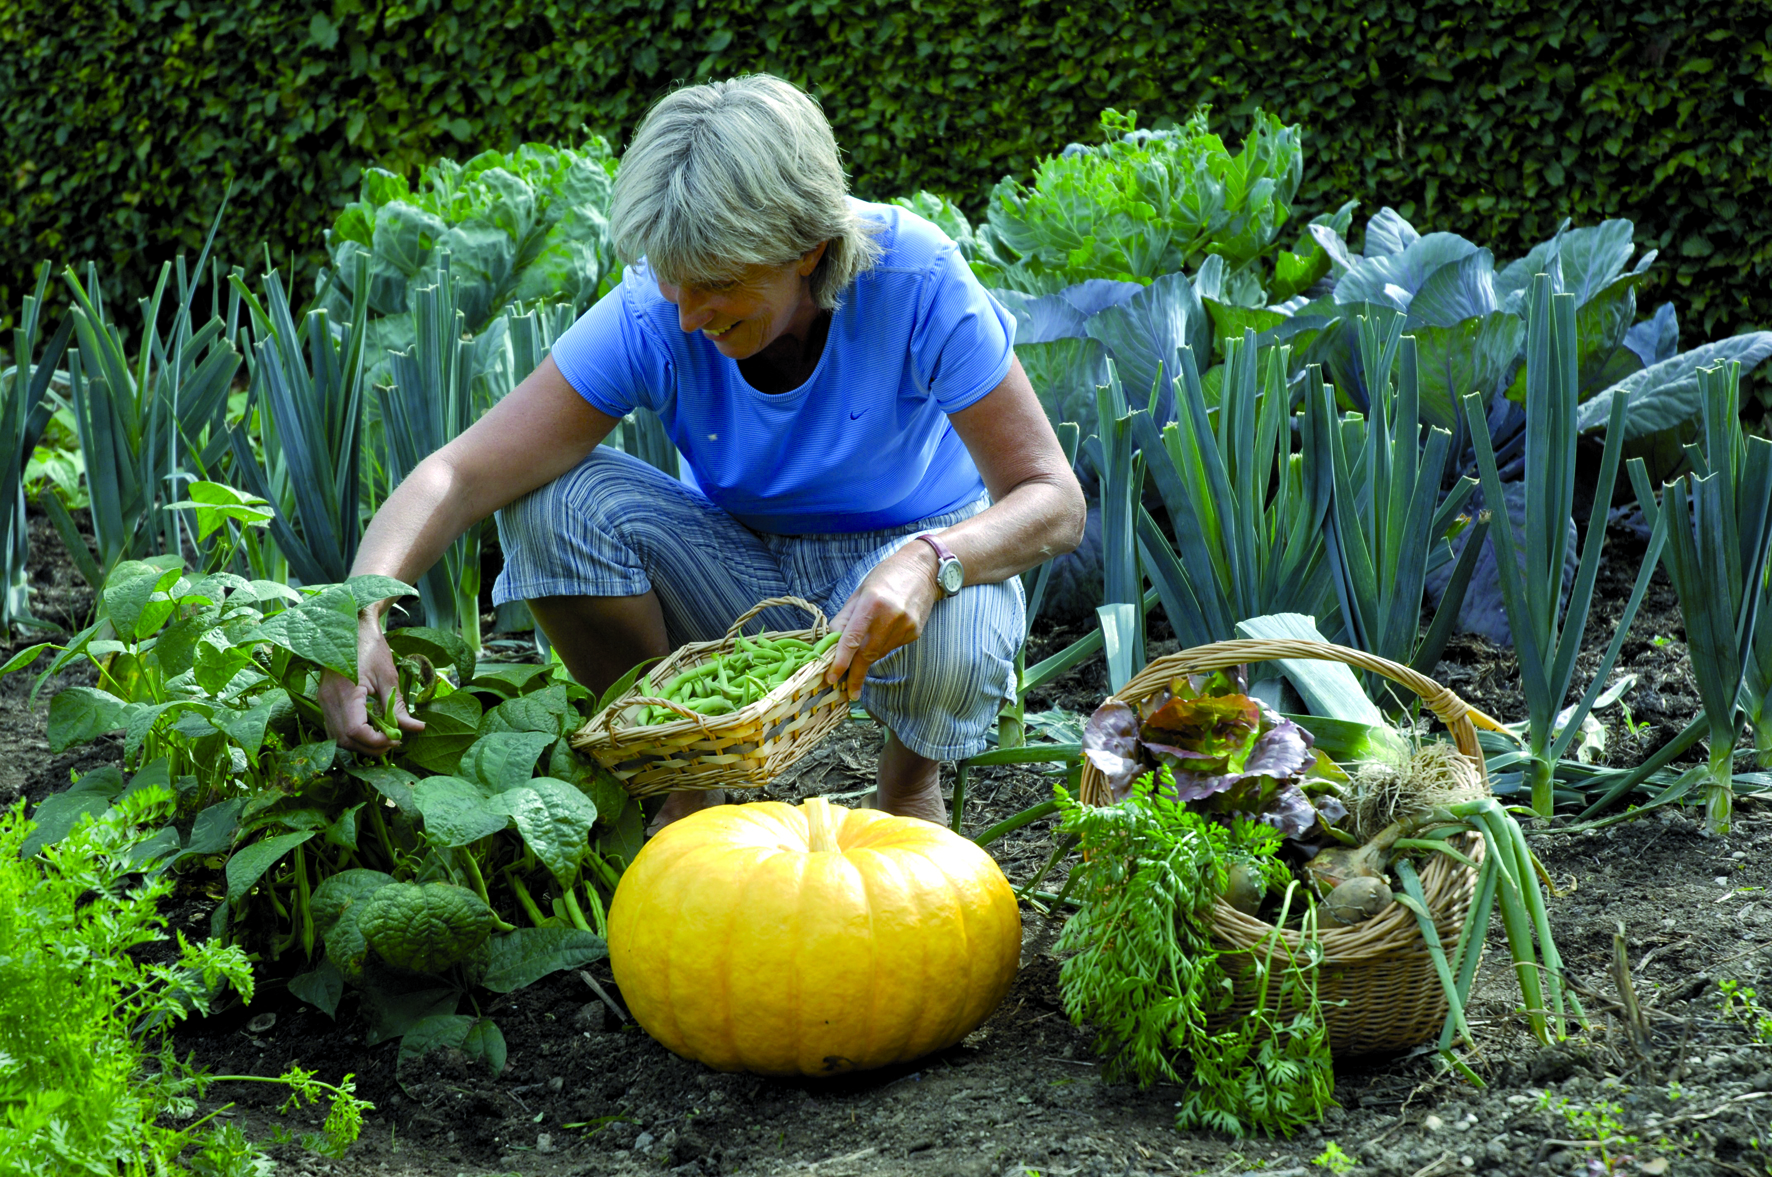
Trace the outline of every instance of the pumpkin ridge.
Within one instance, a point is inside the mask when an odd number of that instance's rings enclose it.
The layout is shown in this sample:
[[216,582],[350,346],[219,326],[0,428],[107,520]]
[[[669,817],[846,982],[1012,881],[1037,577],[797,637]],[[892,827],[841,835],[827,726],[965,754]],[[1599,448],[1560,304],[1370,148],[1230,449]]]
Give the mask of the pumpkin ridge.
[[[907,885],[908,877],[894,857],[871,848],[853,851],[868,863],[868,869],[856,868],[862,878],[876,950],[874,955],[873,986],[870,996],[870,1031],[867,1041],[867,1056],[881,1064],[905,1060],[911,1033],[891,1033],[891,1022],[881,1022],[880,994],[884,985],[898,991],[910,990],[914,980],[895,973],[888,977],[881,977],[883,968],[903,965],[899,957],[883,965],[880,938],[874,912],[896,892],[905,905],[920,911]],[[915,991],[922,992],[926,975],[914,979]],[[883,1031],[891,1036],[877,1039],[873,1036]]]
[[925,859],[945,884],[943,894],[955,913],[961,950],[958,955],[963,964],[963,976],[958,981],[960,1000],[948,1004],[948,1019],[942,1025],[939,1041],[956,1041],[969,1013],[974,969],[974,948],[972,931],[968,926],[963,890],[935,857],[924,855]]
[[[692,888],[679,881],[675,889],[676,902],[665,925],[667,930],[657,962],[662,974],[661,990],[668,998],[663,1004],[669,1023],[668,1038],[680,1045],[686,1045],[677,1011],[673,988],[676,942],[682,910],[689,898]],[[655,903],[649,903],[649,907],[656,907]]]
[[[734,957],[734,944],[740,923],[739,915],[750,907],[748,898],[763,870],[766,857],[759,857],[745,873],[743,885],[734,896],[732,907],[733,917],[727,923],[725,936],[720,948],[722,958],[730,963]],[[722,992],[724,1007],[722,1020],[727,1056],[735,1065],[743,1066],[746,1060],[740,1050],[736,1032],[735,1011],[738,1003],[734,1000],[729,969],[722,979]]]
[[[946,997],[945,991],[932,990],[932,974],[935,970],[931,957],[931,938],[920,934],[916,940],[916,974],[913,982],[917,991],[926,996],[917,1004],[915,1016],[909,1020],[900,1052],[900,1057],[914,1057],[925,1053],[942,1040],[934,1032],[940,1012],[938,1007]],[[881,852],[889,857],[904,881],[901,885],[914,912],[914,926],[925,932],[940,912],[931,910],[930,900],[934,897],[925,866],[934,867],[928,855],[915,848],[900,846]]]

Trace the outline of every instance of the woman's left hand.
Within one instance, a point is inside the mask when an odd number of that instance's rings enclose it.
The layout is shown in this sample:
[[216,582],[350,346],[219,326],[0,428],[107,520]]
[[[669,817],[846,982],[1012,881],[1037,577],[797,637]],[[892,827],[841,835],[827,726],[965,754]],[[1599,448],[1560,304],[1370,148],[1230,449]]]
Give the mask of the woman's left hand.
[[858,697],[871,665],[892,651],[918,639],[937,599],[934,553],[927,544],[912,540],[873,569],[832,620],[832,627],[844,633],[835,646],[835,659],[825,678],[827,683],[838,684],[850,700]]

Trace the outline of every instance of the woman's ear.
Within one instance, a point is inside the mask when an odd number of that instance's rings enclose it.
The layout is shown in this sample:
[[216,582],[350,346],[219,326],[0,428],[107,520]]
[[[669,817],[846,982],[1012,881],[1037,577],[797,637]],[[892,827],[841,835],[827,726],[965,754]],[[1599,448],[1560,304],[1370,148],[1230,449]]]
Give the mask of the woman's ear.
[[803,278],[810,277],[821,261],[830,243],[828,240],[820,243],[803,255],[796,267],[797,274]]

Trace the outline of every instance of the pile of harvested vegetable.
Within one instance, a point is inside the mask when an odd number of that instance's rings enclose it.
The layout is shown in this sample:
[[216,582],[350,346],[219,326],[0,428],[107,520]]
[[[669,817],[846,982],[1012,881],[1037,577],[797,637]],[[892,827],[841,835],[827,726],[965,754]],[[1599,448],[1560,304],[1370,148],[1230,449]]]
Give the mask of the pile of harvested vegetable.
[[[640,696],[674,703],[699,715],[712,716],[731,714],[757,702],[788,681],[796,673],[828,651],[841,635],[834,630],[814,644],[791,636],[736,637],[733,651],[716,655],[670,678],[655,694],[647,677],[640,680]],[[648,726],[685,718],[676,711],[655,703],[643,705],[633,725]]]
[[[1492,797],[1473,763],[1450,744],[1429,740],[1396,757],[1340,767],[1316,747],[1311,733],[1247,694],[1241,672],[1179,676],[1137,704],[1111,698],[1090,718],[1082,752],[1107,779],[1113,804],[1084,806],[1059,789],[1064,829],[1084,853],[1062,896],[1081,905],[1062,935],[1061,991],[1071,1020],[1098,1027],[1098,1047],[1113,1072],[1141,1083],[1185,1082],[1190,1092],[1177,1111],[1178,1126],[1288,1135],[1323,1116],[1333,1087],[1329,1034],[1317,996],[1316,969],[1324,954],[1320,930],[1364,923],[1400,904],[1416,918],[1449,1010],[1438,1046],[1449,1067],[1477,1082],[1454,1048],[1471,1041],[1463,1012],[1492,907],[1501,910],[1532,1031],[1545,1043],[1567,1011],[1580,1018],[1580,1007],[1561,985],[1561,964],[1533,873],[1538,869],[1513,818]],[[1474,871],[1476,897],[1451,955],[1443,949],[1416,865],[1436,853]],[[1267,924],[1268,931],[1255,947],[1225,944],[1215,931],[1213,912],[1221,903]]]

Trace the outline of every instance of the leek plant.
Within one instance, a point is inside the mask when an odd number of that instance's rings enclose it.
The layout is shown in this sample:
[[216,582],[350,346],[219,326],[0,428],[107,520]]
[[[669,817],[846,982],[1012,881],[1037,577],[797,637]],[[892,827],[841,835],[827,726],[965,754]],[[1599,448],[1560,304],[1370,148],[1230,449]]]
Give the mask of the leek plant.
[[[1574,296],[1554,293],[1548,275],[1535,277],[1529,292],[1527,324],[1525,472],[1526,537],[1522,560],[1518,559],[1512,524],[1506,509],[1492,510],[1493,539],[1504,606],[1514,640],[1528,712],[1526,739],[1533,811],[1548,817],[1554,808],[1555,766],[1581,732],[1582,722],[1602,692],[1647,587],[1665,535],[1659,524],[1613,639],[1578,704],[1562,707],[1571,688],[1605,538],[1606,521],[1621,458],[1629,396],[1622,392],[1613,398],[1600,470],[1574,585],[1565,613],[1559,616],[1567,521],[1572,512],[1576,473],[1576,426],[1579,357]],[[1486,500],[1491,506],[1505,503],[1481,393],[1472,392],[1462,397]]]
[[23,299],[18,326],[14,328],[12,364],[0,372],[0,640],[6,640],[17,625],[54,628],[34,617],[30,608],[27,569],[30,554],[25,505],[24,470],[49,421],[55,403],[46,394],[74,326],[67,318],[46,346],[39,349],[43,311],[50,278],[48,264],[40,266],[34,294]]
[[[1099,434],[1087,440],[1084,450],[1097,470],[1101,488],[1104,603],[1096,609],[1108,664],[1110,689],[1116,691],[1145,665],[1144,611],[1141,607],[1143,576],[1134,540],[1135,514],[1143,493],[1145,457],[1134,449],[1133,417],[1116,367],[1112,360],[1107,361],[1108,384],[1096,388]],[[1145,414],[1155,412],[1162,383],[1160,367]]]
[[[407,477],[422,460],[467,429],[488,395],[490,357],[505,340],[489,331],[477,339],[464,338],[464,315],[457,305],[449,254],[443,251],[434,272],[435,283],[412,291],[413,348],[388,355],[392,385],[377,387],[384,446],[384,464],[392,487]],[[480,651],[479,599],[481,575],[480,546],[487,524],[475,524],[450,545],[439,562],[418,579],[417,588],[428,626],[458,630],[473,652]]]
[[[1461,478],[1441,497],[1453,439],[1449,431],[1430,425],[1422,442],[1416,339],[1402,334],[1404,318],[1393,315],[1381,328],[1378,318],[1360,317],[1360,349],[1370,393],[1369,417],[1337,416],[1334,389],[1323,382],[1319,366],[1311,365],[1306,374],[1304,445],[1308,492],[1327,498],[1323,515],[1328,567],[1343,621],[1343,643],[1431,675],[1450,635],[1489,526],[1485,515],[1469,523],[1458,513],[1478,486],[1474,479]],[[1431,570],[1454,560],[1447,537],[1468,526],[1469,533],[1431,625],[1423,632],[1420,621],[1426,578]],[[1368,687],[1375,695],[1381,679],[1368,675]]]
[[[70,312],[79,348],[68,353],[69,387],[85,468],[96,549],[88,548],[59,499],[48,495],[41,500],[83,576],[97,590],[118,562],[156,552],[180,552],[192,538],[185,514],[160,509],[182,497],[181,482],[211,478],[228,447],[226,424],[229,387],[242,358],[235,346],[239,296],[231,292],[225,319],[220,311],[220,284],[212,273],[210,318],[199,328],[194,314],[198,283],[182,257],[163,265],[152,298],[140,300],[143,322],[133,365],[126,354],[122,332],[102,297],[96,267],[89,265],[83,283],[71,267],[63,275],[74,299]],[[169,327],[163,332],[159,321],[173,274],[177,274],[176,300]],[[207,242],[194,270],[201,276],[210,249]]]
[[[250,383],[245,418],[229,434],[234,478],[273,509],[269,530],[292,575],[306,585],[337,583],[348,579],[361,533],[359,495],[363,431],[363,365],[367,299],[360,295],[354,302],[350,322],[336,332],[325,309],[310,309],[298,325],[279,275],[273,270],[263,278],[264,302],[254,296],[237,272],[232,279],[237,294],[249,307],[257,341],[249,350]],[[367,258],[359,258],[356,291],[367,290]],[[263,461],[251,444],[255,421]]]
[[1175,381],[1179,419],[1160,429],[1148,409],[1131,413],[1131,431],[1169,515],[1174,534],[1173,544],[1147,510],[1135,506],[1137,550],[1177,637],[1184,647],[1236,638],[1236,622],[1270,613],[1298,612],[1323,621],[1335,612],[1334,588],[1327,564],[1323,530],[1328,498],[1308,488],[1302,456],[1291,453],[1290,404],[1287,382],[1289,347],[1268,348],[1265,374],[1258,374],[1257,337],[1250,329],[1240,339],[1227,339],[1223,382],[1214,425],[1190,346],[1177,348],[1179,375]]
[[1739,417],[1739,362],[1699,370],[1698,379],[1702,417],[1701,442],[1684,447],[1692,471],[1665,485],[1659,508],[1641,457],[1630,459],[1628,470],[1644,513],[1668,538],[1662,557],[1679,601],[1709,737],[1709,751],[1702,782],[1708,829],[1719,835],[1727,833],[1732,816],[1734,748],[1743,718],[1751,724],[1759,767],[1772,763],[1772,716],[1767,706],[1772,690],[1772,625],[1763,620],[1768,611],[1768,543],[1772,536],[1772,440],[1745,435]]
[[[1566,1037],[1569,1017],[1586,1026],[1585,1014],[1574,991],[1565,987],[1563,964],[1552,934],[1547,909],[1534,872],[1542,871],[1512,816],[1491,797],[1437,809],[1421,824],[1436,827],[1396,842],[1402,849],[1441,852],[1477,870],[1476,894],[1450,956],[1445,951],[1414,865],[1405,857],[1391,864],[1403,888],[1392,897],[1414,914],[1448,1002],[1448,1014],[1437,1045],[1446,1062],[1480,1088],[1482,1081],[1450,1052],[1457,1038],[1473,1042],[1464,1012],[1494,909],[1499,908],[1531,1032],[1546,1046]],[[1486,852],[1481,865],[1447,843],[1449,837],[1473,833],[1484,839]]]

